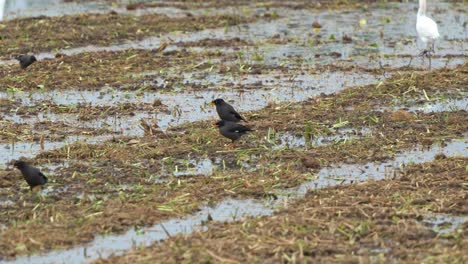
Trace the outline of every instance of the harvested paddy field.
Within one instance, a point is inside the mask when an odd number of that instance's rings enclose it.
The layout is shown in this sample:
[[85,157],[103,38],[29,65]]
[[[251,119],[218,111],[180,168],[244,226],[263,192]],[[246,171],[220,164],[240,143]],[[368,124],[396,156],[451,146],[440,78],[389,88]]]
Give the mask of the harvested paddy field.
[[171,238],[167,241],[147,248],[135,250],[123,256],[100,260],[95,263],[144,263],[159,262],[162,258],[167,263],[189,263],[201,261],[231,263],[241,263],[246,261],[250,263],[317,262],[335,263],[350,262],[396,262],[463,263],[467,261],[466,221],[467,215],[466,188],[462,187],[466,182],[466,158],[448,158],[441,156],[431,162],[408,166],[397,176],[391,179],[330,187],[309,191],[304,198],[291,203],[271,216],[245,220],[240,223],[227,224],[223,223],[207,224],[207,231]]
[[[466,60],[463,16],[466,8],[462,1],[430,1],[430,13],[439,25],[441,36],[430,64],[427,58],[418,57],[423,45],[417,43],[415,26],[417,3],[368,1],[363,6],[354,1],[239,2],[227,1],[116,1],[66,1],[46,11],[34,6],[25,7],[32,17],[25,17],[10,11],[0,23],[0,149],[0,263],[168,263],[213,263],[386,262],[463,263],[468,261],[467,223],[468,67]],[[243,123],[254,130],[233,144],[213,127],[218,115],[209,102],[222,97],[236,108],[248,121]],[[18,170],[13,169],[13,161],[21,159],[39,168],[49,177],[42,191],[32,193]],[[23,70],[12,59],[22,53],[36,54],[38,61]]]

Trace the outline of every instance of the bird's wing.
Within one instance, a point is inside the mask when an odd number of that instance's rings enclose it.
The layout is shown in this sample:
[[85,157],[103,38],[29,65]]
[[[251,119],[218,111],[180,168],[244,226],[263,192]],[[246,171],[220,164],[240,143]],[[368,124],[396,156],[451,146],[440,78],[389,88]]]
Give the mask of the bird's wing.
[[227,104],[226,106],[228,111],[229,111],[230,114],[234,115],[234,117],[238,119],[242,120],[246,121],[245,120],[231,105]]
[[249,131],[253,131],[249,128],[241,125],[236,125],[238,126],[234,126],[228,130],[230,131],[230,132],[241,133]]
[[39,175],[45,179],[45,182],[49,181],[48,180],[47,176],[46,176],[41,172],[39,172]]
[[232,110],[231,113],[238,119],[244,120],[245,122],[245,120],[239,113],[234,110]]
[[423,17],[418,18],[417,25],[417,31],[420,37],[424,37],[432,39],[438,38],[439,34],[437,25],[435,21],[428,17],[423,16]]

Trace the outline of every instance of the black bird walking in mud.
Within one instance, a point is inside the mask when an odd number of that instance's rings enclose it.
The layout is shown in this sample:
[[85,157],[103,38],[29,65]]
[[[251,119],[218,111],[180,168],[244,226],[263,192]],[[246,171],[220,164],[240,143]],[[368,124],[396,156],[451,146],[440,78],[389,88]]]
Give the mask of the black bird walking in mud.
[[240,122],[241,120],[246,121],[231,105],[227,103],[222,99],[214,99],[209,105],[216,106],[216,110],[220,118],[221,119],[226,121],[235,122]]
[[20,170],[24,178],[30,187],[31,191],[33,191],[38,188],[42,188],[42,186],[46,184],[48,180],[46,176],[37,168],[30,165],[23,161],[17,161],[14,163],[14,167]]
[[240,138],[240,137],[248,132],[255,131],[245,126],[238,124],[234,122],[223,120],[221,120],[216,123],[215,122],[215,126],[219,128],[219,130],[220,134],[227,138],[231,139],[233,143]]
[[15,58],[19,61],[21,69],[26,69],[28,66],[37,61],[36,57],[33,55],[21,55]]

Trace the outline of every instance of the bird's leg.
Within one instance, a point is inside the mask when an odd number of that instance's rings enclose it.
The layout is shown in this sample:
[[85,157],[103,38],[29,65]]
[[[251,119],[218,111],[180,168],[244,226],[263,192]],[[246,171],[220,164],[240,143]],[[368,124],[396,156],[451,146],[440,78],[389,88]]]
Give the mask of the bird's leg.
[[235,140],[231,140],[233,141],[229,144],[229,149],[233,150],[234,149],[236,148]]
[[429,62],[429,70],[431,70],[431,55],[429,52],[428,56]]
[[40,192],[43,188],[43,186],[41,185],[36,185],[38,186],[30,187],[31,191],[35,193]]
[[408,67],[410,67],[413,59],[413,57],[411,54],[410,60],[407,66]]
[[235,143],[231,142],[233,143],[228,144],[228,149],[233,150],[236,148]]
[[426,43],[424,50],[420,53],[420,56],[423,57],[428,57],[431,51],[431,48],[430,43]]
[[430,52],[428,49],[425,49],[418,55],[422,57],[427,57]]
[[381,70],[385,70],[385,69],[382,62],[382,58],[380,56],[379,58],[379,65]]
[[423,62],[424,64],[424,57],[427,57],[429,60],[429,71],[431,68],[431,51],[433,48],[433,46],[429,45],[418,55],[422,57]]
[[425,47],[427,48],[423,50],[420,54],[420,56],[424,56],[429,58],[434,52],[435,54],[435,43],[433,42],[431,43],[430,43]]
[[431,70],[431,60],[432,54],[434,51],[434,42],[433,42],[429,44],[427,53],[426,54],[427,57],[429,61],[429,70]]

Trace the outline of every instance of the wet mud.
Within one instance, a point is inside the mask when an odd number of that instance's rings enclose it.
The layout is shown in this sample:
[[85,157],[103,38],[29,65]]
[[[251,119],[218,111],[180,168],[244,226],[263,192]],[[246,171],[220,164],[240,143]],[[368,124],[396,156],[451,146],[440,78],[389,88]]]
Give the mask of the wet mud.
[[[420,256],[434,256],[435,260],[459,261],[464,244],[455,238],[466,224],[459,182],[463,181],[462,168],[466,163],[468,122],[466,85],[468,78],[464,47],[463,5],[457,2],[431,2],[431,13],[444,30],[429,71],[427,59],[416,57],[422,46],[414,39],[416,3],[375,3],[369,0],[364,7],[353,1],[318,3],[241,2],[242,7],[233,7],[232,1],[160,2],[130,4],[122,1],[111,7],[104,2],[74,1],[84,9],[57,17],[53,10],[44,17],[7,19],[0,24],[3,33],[0,66],[0,263],[61,263],[73,258],[76,264],[118,255],[106,261],[143,262],[161,257],[177,262],[189,262],[200,257],[219,262],[254,261],[261,257],[275,262],[284,260],[339,261],[333,257],[354,251],[365,260],[423,261]],[[305,235],[299,231],[306,224],[287,218],[287,214],[296,215],[295,219],[316,219],[314,223],[331,232],[317,231],[311,241],[338,241],[334,250],[325,243],[314,254],[297,241],[298,248],[285,243],[272,245],[264,240],[270,229],[259,227],[252,230],[252,238],[241,237],[239,223],[292,228],[284,241],[296,241]],[[224,98],[243,114],[256,132],[244,137],[233,146],[212,127],[217,115],[208,102],[216,98]],[[11,161],[22,158],[41,168],[50,178],[46,188],[38,193],[30,193],[19,172],[12,169]],[[230,250],[219,251],[210,246],[227,242],[212,233],[229,232],[237,243],[229,249],[243,250],[254,238],[260,250],[236,258]],[[23,71],[12,59],[17,52],[34,52],[40,60]],[[412,199],[409,204],[385,195],[399,190]],[[199,237],[208,238],[197,253],[184,240],[205,241]],[[396,249],[398,242],[413,248],[413,241],[424,243],[412,252]],[[451,181],[447,184],[448,196],[436,187],[442,176]],[[411,185],[428,182],[423,189],[408,186],[408,174],[419,179]],[[57,38],[31,34],[38,31],[58,30]],[[366,219],[357,210],[381,216],[382,222]],[[396,234],[422,238],[407,241]],[[386,204],[388,210],[380,212],[378,204]],[[277,247],[278,255],[263,249]],[[97,25],[93,28],[84,25],[90,21]],[[436,246],[442,249],[434,253],[430,250]],[[379,240],[389,235],[389,243]]]

